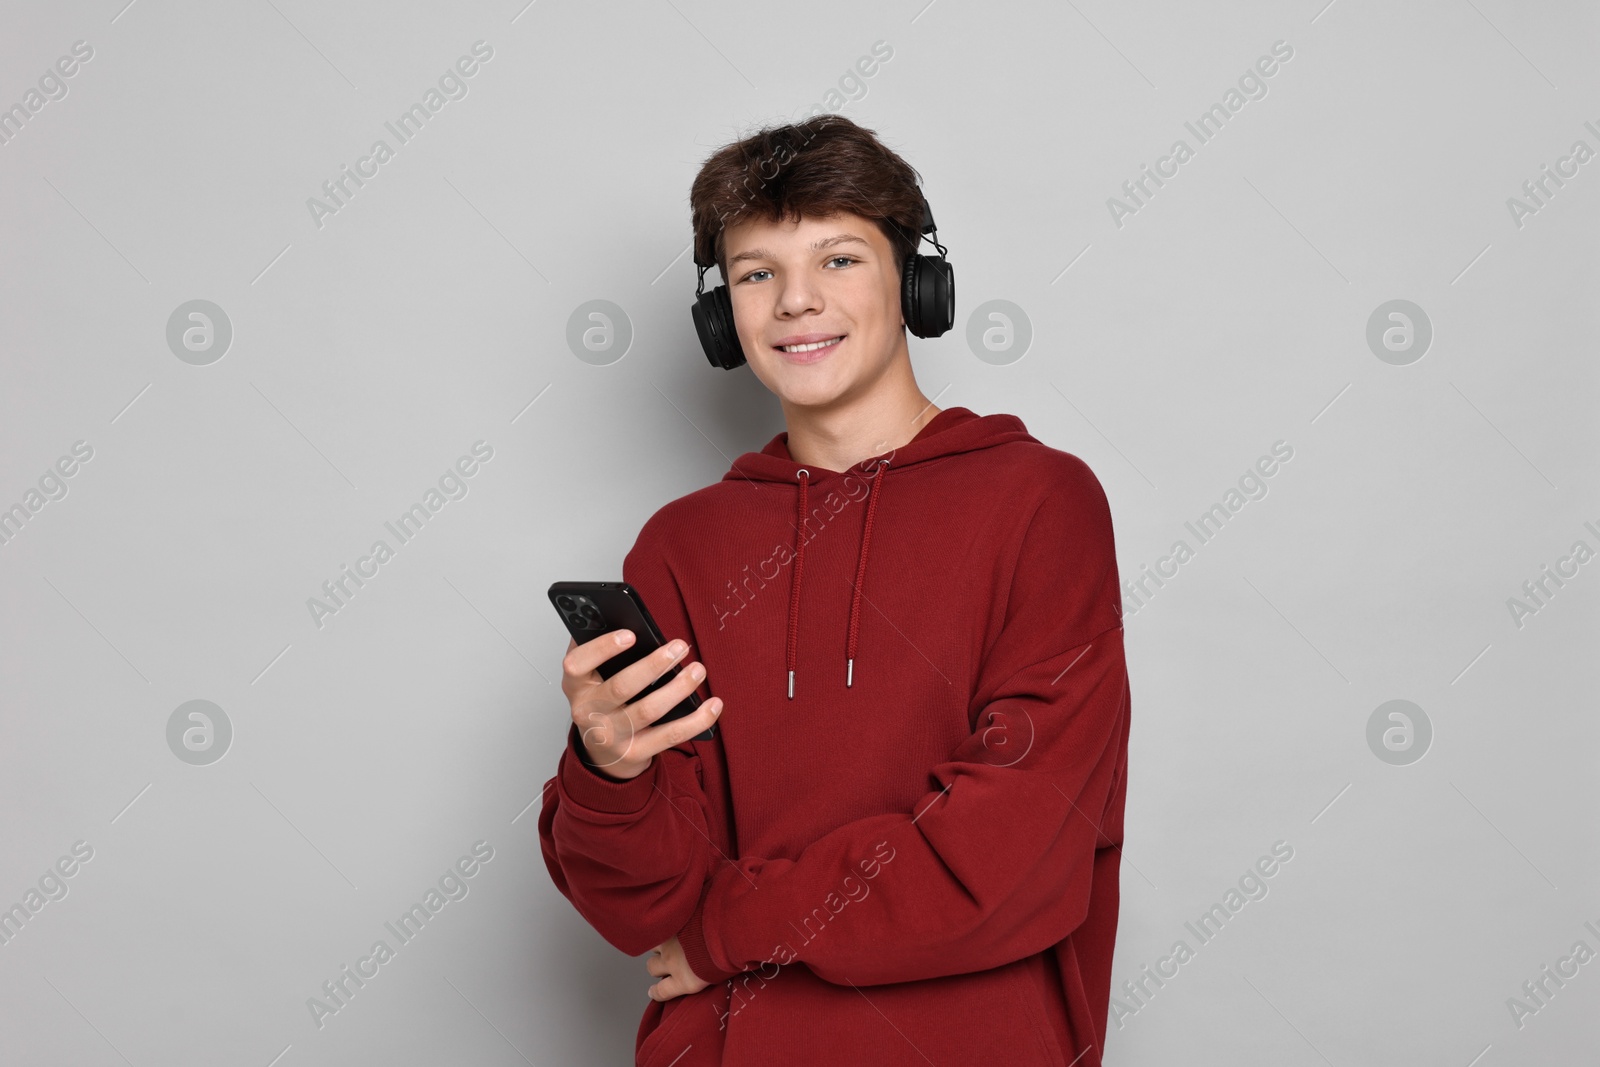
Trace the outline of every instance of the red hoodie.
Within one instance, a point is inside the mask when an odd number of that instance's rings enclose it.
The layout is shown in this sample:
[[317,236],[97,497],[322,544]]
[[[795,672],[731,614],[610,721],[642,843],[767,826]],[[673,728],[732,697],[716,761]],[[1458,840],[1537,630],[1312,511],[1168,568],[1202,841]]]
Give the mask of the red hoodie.
[[758,453],[744,453],[721,481],[664,505],[644,526],[623,565],[667,638],[683,637],[708,673],[699,695],[723,698],[717,739],[665,749],[639,777],[620,782],[589,766],[575,725],[544,796],[539,825],[544,860],[558,888],[609,943],[635,957],[676,935],[706,990],[647,1005],[636,1038],[637,1067],[852,1065],[1097,1067],[1104,1041],[1117,916],[1130,703],[1111,515],[1100,483],[1082,460],[1036,441],[1014,415],[942,410],[907,445],[842,473],[795,463],[781,432]]

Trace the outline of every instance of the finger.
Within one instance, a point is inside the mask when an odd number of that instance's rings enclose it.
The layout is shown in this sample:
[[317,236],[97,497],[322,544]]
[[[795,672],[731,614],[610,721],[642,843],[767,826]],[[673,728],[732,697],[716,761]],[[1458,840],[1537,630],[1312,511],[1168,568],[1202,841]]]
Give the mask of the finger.
[[639,751],[648,751],[654,754],[684,743],[701,734],[717,720],[724,705],[721,699],[714,697],[702,703],[691,715],[654,726],[640,736],[634,747]]
[[627,734],[625,758],[643,761],[704,732],[715,720],[721,706],[719,700],[710,709],[705,702],[687,716],[664,723],[656,722],[692,694],[704,677],[704,665],[691,664],[665,685],[648,696],[623,707],[610,721]]
[[705,702],[692,714],[658,727],[666,732],[666,747],[673,747],[688,741],[708,729],[718,718],[724,706],[722,699],[714,697]]
[[[611,685],[624,680],[638,668],[670,670],[674,652],[671,642],[613,677],[611,683],[596,690],[585,716],[594,724],[581,729],[584,741],[618,750],[615,760],[647,761],[665,749],[681,743],[705,731],[714,721],[720,705],[706,712],[703,704],[698,713],[653,730],[651,725],[692,694],[707,675],[703,664],[691,664],[649,695],[630,704],[612,705]],[[677,657],[688,654],[686,647]]]
[[615,674],[605,685],[603,692],[607,698],[619,705],[625,704],[658,678],[688,653],[687,642],[675,639]]
[[688,742],[708,730],[719,718],[725,704],[721,698],[713,697],[701,704],[697,709],[687,716],[636,730],[628,739],[626,758],[640,760],[649,759],[666,750]]
[[569,650],[562,662],[564,685],[569,682],[579,684],[600,682],[597,672],[598,666],[634,643],[634,636],[630,630],[622,629],[608,632],[580,644],[573,639],[569,645]]
[[702,663],[695,662],[685,666],[668,682],[655,691],[623,709],[641,730],[666,714],[694,692],[705,679],[706,671]]

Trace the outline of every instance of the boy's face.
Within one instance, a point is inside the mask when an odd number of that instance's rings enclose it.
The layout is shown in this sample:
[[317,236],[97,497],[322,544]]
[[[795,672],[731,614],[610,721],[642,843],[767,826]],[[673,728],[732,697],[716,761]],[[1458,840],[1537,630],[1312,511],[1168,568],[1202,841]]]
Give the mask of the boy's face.
[[[728,281],[737,334],[757,379],[788,405],[821,408],[860,397],[881,380],[897,358],[909,358],[901,311],[899,267],[887,237],[873,221],[852,213],[777,222],[749,220],[727,228],[724,237]],[[834,342],[812,351],[784,351],[792,345],[820,341]]]

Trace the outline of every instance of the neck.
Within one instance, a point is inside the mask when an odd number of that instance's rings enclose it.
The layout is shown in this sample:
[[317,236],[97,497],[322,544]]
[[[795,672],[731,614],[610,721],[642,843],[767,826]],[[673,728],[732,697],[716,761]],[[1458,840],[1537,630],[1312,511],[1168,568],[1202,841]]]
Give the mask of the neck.
[[908,360],[898,361],[896,368],[878,386],[855,398],[843,399],[824,408],[805,407],[782,401],[788,435],[787,444],[790,455],[800,464],[842,473],[863,460],[897,449],[912,440],[940,411],[917,387]]

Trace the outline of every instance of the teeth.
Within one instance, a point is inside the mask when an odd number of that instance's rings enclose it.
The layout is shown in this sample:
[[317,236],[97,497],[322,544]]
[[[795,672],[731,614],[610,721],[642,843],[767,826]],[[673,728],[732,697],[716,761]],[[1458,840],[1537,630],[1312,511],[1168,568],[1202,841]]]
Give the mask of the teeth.
[[825,347],[838,341],[842,335],[823,341],[809,344],[785,346],[779,346],[782,351],[793,353],[798,353],[811,351]]

